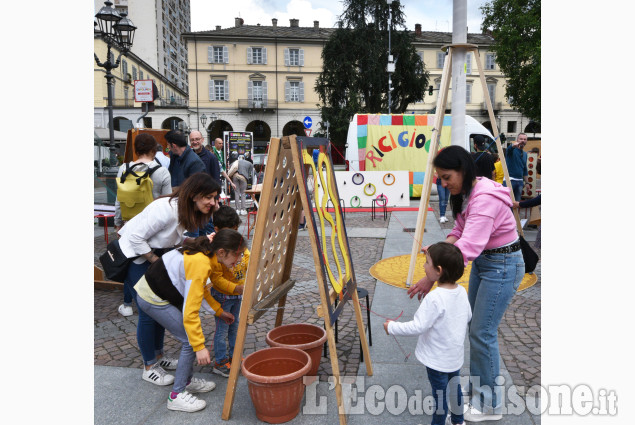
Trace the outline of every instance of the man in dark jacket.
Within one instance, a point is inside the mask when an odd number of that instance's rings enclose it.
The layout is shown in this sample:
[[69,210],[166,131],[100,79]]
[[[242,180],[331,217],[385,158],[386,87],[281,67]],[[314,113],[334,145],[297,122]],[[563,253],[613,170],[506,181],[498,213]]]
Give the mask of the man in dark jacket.
[[182,184],[184,180],[193,174],[207,171],[204,163],[192,150],[187,144],[187,137],[183,132],[176,130],[170,130],[165,136],[170,152],[170,162],[169,171],[171,175],[171,182],[173,190]]

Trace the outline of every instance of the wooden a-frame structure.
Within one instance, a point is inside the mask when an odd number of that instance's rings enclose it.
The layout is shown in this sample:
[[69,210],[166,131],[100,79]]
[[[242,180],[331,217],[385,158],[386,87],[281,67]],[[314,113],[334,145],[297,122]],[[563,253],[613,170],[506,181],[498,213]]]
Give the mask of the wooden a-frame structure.
[[[477,45],[461,43],[443,46],[442,50],[447,51],[447,56],[443,68],[439,94],[436,107],[436,111],[432,136],[422,191],[410,262],[406,284],[407,288],[412,284],[417,256],[421,249],[421,244],[424,232],[432,183],[433,170],[433,160],[437,153],[445,112],[451,76],[451,69],[453,57],[453,51],[458,48],[464,49],[468,52],[473,52],[475,61],[477,65],[480,79],[495,140],[504,173],[505,180],[509,189],[512,201],[515,201],[503,150],[500,141],[499,134],[481,63]],[[519,235],[524,236],[517,208],[513,209]]]
[[[352,302],[368,375],[372,377],[373,371],[357,290],[348,241],[340,207],[328,140],[321,138],[298,137],[292,136],[271,139],[252,246],[239,318],[239,324],[221,419],[228,420],[231,414],[248,325],[253,324],[268,310],[277,308],[275,327],[281,326],[287,295],[295,283],[290,277],[301,211],[305,210],[320,296],[320,303],[317,307],[318,316],[323,317],[335,385],[340,425],[346,425],[346,419],[334,330],[334,324],[348,300]],[[347,266],[346,273],[342,274],[338,264],[339,277],[335,283],[329,263],[324,228],[325,219],[333,225],[331,238],[338,236],[340,252]],[[324,197],[316,205],[322,232],[318,234],[318,223],[315,219],[307,185],[308,172],[312,169],[315,181],[314,199],[318,200],[321,195],[317,182],[322,182]],[[331,201],[336,215],[336,221],[326,211],[327,199]],[[312,153],[316,148],[319,152],[319,166],[312,162]],[[331,239],[333,250],[332,255],[337,260],[335,239]],[[341,289],[337,293],[332,287]]]

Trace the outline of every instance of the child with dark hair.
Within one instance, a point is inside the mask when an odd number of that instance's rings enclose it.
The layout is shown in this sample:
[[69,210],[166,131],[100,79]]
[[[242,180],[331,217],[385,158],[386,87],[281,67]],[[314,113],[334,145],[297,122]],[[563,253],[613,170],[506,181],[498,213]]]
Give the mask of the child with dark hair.
[[211,363],[210,354],[206,347],[200,314],[201,307],[227,323],[231,323],[235,317],[229,312],[224,310],[218,301],[208,294],[209,280],[214,274],[219,264],[227,268],[233,267],[241,259],[245,246],[245,241],[241,234],[233,230],[225,229],[215,234],[194,239],[186,239],[181,248],[173,250],[165,254],[151,265],[136,285],[138,307],[168,330],[181,344],[181,349],[172,389],[167,402],[167,409],[188,412],[195,412],[205,408],[206,402],[193,394],[207,392],[215,388],[216,383],[193,377],[193,363],[195,359],[199,366]]
[[[213,345],[215,359],[212,371],[217,374],[225,377],[229,376],[238,327],[240,310],[242,299],[242,289],[244,285],[250,253],[245,247],[242,258],[231,268],[224,267],[221,263],[214,267],[215,271],[210,278],[213,286],[210,290],[212,297],[219,301],[224,311],[231,313],[235,319],[233,323],[227,323],[217,317],[215,318],[216,328]],[[214,227],[216,232],[226,229],[238,230],[241,220],[236,210],[228,206],[221,206],[214,214]]]
[[426,275],[433,281],[437,281],[437,289],[431,292],[423,299],[412,321],[403,323],[388,320],[383,324],[387,335],[419,336],[415,354],[418,360],[425,365],[436,404],[431,425],[445,425],[448,412],[448,397],[450,402],[451,424],[463,424],[463,411],[462,394],[459,381],[459,373],[464,361],[464,345],[467,329],[467,325],[471,318],[471,309],[465,289],[455,282],[464,274],[463,255],[457,247],[449,243],[440,242],[428,247],[424,268]]

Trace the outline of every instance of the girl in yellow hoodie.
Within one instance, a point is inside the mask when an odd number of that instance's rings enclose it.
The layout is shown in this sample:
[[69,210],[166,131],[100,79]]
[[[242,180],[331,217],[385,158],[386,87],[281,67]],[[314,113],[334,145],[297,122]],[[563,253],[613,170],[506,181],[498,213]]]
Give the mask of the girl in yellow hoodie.
[[208,280],[220,263],[228,268],[234,267],[242,257],[246,246],[245,241],[241,234],[231,229],[224,229],[213,235],[199,237],[193,240],[187,240],[180,249],[171,251],[153,263],[135,286],[137,292],[139,308],[171,332],[174,337],[182,343],[179,360],[175,375],[174,385],[167,404],[168,409],[190,412],[202,410],[206,405],[205,401],[197,398],[193,393],[213,391],[215,383],[192,377],[194,359],[200,365],[211,364],[210,354],[205,345],[205,338],[202,330],[199,310],[203,308],[216,315],[228,324],[234,322],[234,316],[230,312],[225,312],[218,301],[213,298],[209,291]]

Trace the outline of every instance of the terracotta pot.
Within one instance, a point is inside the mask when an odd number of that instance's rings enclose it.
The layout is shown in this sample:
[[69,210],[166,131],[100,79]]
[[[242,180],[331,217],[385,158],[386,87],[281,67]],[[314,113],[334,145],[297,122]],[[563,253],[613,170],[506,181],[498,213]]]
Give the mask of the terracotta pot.
[[241,370],[248,381],[249,392],[258,418],[263,421],[276,424],[290,421],[299,413],[304,392],[303,378],[311,368],[311,358],[307,353],[299,349],[284,347],[276,347],[259,350],[249,355],[242,361]]
[[269,331],[266,336],[266,341],[269,346],[274,347],[293,347],[307,352],[311,357],[312,363],[312,367],[307,376],[316,376],[320,365],[322,349],[327,337],[326,332],[322,327],[310,324],[290,324],[280,326]]

